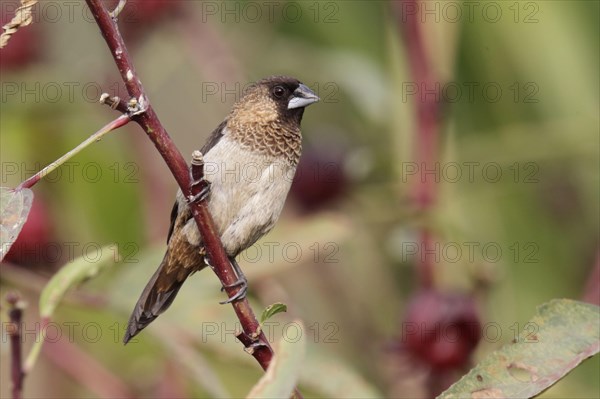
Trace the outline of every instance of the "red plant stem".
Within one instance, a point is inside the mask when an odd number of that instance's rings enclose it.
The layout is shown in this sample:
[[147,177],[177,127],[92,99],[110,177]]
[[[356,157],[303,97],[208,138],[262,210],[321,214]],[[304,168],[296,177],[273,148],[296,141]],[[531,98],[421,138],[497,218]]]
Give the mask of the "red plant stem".
[[22,360],[22,338],[21,334],[22,322],[22,304],[20,301],[20,295],[14,291],[6,295],[6,298],[9,305],[9,316],[10,322],[8,330],[11,352],[11,370],[12,392],[12,399],[19,399],[22,397],[23,381],[25,375],[23,371]]
[[[144,110],[131,115],[132,119],[142,127],[165,161],[171,171],[183,193],[189,199],[192,195],[190,184],[190,169],[181,154],[160,122],[147,97],[133,65],[132,61],[115,21],[111,18],[100,0],[86,0],[91,11],[109,48],[130,96],[138,102]],[[214,227],[213,221],[205,202],[201,201],[197,203],[190,203],[190,208],[200,231],[205,249],[214,271],[224,287],[233,286],[237,278]],[[254,337],[260,329],[258,321],[246,298],[231,303],[246,335]],[[252,354],[265,371],[268,367],[274,353],[264,334],[260,332],[255,342],[262,344],[253,348]],[[227,296],[232,297],[239,288],[226,288]],[[296,397],[302,397],[297,390]]]
[[10,310],[9,315],[11,322],[11,332],[10,336],[12,365],[11,374],[12,384],[12,397],[15,399],[20,399],[23,385],[23,379],[24,375],[22,369],[21,325],[22,313],[22,309],[15,308]]
[[596,255],[595,262],[590,271],[586,285],[584,290],[583,299],[585,301],[600,306],[600,249]]
[[[420,8],[416,0],[408,0],[400,2],[393,2],[400,26],[402,29],[407,51],[413,83],[417,85],[416,109],[417,119],[416,160],[422,173],[416,174],[416,178],[413,183],[411,196],[418,210],[424,213],[431,209],[435,202],[437,196],[435,171],[438,160],[438,147],[440,124],[438,96],[431,92],[437,85],[427,58],[421,29],[424,23],[420,21]],[[421,253],[419,267],[420,280],[423,288],[429,288],[433,285],[434,273],[434,266],[427,251],[435,251],[435,237],[427,226],[424,226],[420,234]]]
[[423,226],[419,234],[420,236],[420,254],[418,262],[418,272],[420,285],[424,289],[429,289],[434,287],[434,264],[431,260],[429,255],[437,250],[435,240],[431,232],[427,226]]

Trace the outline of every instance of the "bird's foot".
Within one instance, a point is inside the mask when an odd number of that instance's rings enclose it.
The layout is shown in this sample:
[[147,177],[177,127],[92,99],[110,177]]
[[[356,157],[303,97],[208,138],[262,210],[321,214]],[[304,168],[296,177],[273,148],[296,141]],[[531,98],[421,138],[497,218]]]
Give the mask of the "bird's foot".
[[239,265],[235,259],[235,257],[231,257],[230,260],[232,266],[238,278],[236,282],[228,286],[224,286],[220,289],[223,291],[227,288],[231,288],[235,287],[240,286],[239,290],[231,297],[227,300],[219,303],[222,304],[226,304],[235,301],[245,299],[248,287],[248,283],[246,278],[244,274]]
[[245,346],[244,351],[245,351],[251,355],[256,351],[256,349],[263,347],[268,347],[268,345],[260,341],[256,341],[251,343],[250,344]]
[[198,179],[194,179],[192,175],[191,179],[190,188],[190,192],[197,194],[190,195],[187,199],[188,203],[196,203],[204,201],[210,193],[210,183],[206,178],[202,177]]
[[224,286],[220,289],[223,291],[228,288],[240,287],[236,293],[225,301],[221,301],[220,304],[227,304],[239,300],[244,299],[246,296],[248,285],[247,280],[243,274],[236,282],[230,285]]
[[192,182],[191,185],[193,187],[197,185],[202,185],[199,192],[196,194],[188,197],[188,203],[196,203],[204,201],[208,196],[210,192],[210,182],[203,178]]

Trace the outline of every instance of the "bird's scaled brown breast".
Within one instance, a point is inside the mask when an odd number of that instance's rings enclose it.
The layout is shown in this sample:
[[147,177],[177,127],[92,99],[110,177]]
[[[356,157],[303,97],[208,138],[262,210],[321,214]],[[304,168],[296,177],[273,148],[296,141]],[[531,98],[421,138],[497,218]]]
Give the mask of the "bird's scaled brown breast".
[[264,155],[275,157],[294,166],[298,164],[302,148],[302,138],[299,123],[288,123],[280,117],[277,104],[270,98],[265,87],[258,87],[246,95],[243,100],[235,104],[227,120],[227,128],[232,138],[249,150],[258,152]]

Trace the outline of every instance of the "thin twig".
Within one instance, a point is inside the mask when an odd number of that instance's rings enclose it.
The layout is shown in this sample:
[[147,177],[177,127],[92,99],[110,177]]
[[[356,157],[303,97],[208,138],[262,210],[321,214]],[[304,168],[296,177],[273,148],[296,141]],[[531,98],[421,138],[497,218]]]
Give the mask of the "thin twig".
[[102,104],[106,104],[114,110],[117,110],[124,114],[129,112],[128,106],[126,102],[121,99],[117,96],[111,97],[108,93],[103,93],[98,101]]
[[[190,185],[190,170],[184,159],[159,120],[148,99],[118,28],[100,0],[86,0],[108,46],[130,96],[143,106],[143,112],[132,115],[132,119],[142,127],[165,161],[185,196],[190,199],[193,195]],[[201,234],[206,252],[215,273],[224,287],[232,287],[225,289],[229,297],[235,295],[239,288],[235,285],[237,277],[224,250],[205,201],[190,202],[190,208]],[[245,334],[252,337],[257,336],[252,356],[257,360],[263,369],[267,369],[273,356],[273,351],[264,334],[260,332],[259,323],[246,298],[231,302]],[[301,397],[300,393],[296,390],[295,397]]]
[[112,121],[93,134],[80,144],[58,159],[47,166],[37,173],[21,183],[17,188],[17,190],[24,188],[30,188],[37,183],[44,177],[51,173],[69,159],[77,154],[92,143],[100,140],[104,135],[121,127],[129,123],[130,119],[128,115],[121,115],[120,117]]
[[20,295],[16,292],[11,292],[6,295],[6,300],[10,306],[9,311],[9,315],[10,323],[8,327],[8,333],[10,338],[11,356],[11,370],[12,392],[12,399],[18,399],[22,398],[23,380],[25,375],[23,371],[22,360],[22,341],[21,337],[22,325],[22,316],[24,304],[21,300]]

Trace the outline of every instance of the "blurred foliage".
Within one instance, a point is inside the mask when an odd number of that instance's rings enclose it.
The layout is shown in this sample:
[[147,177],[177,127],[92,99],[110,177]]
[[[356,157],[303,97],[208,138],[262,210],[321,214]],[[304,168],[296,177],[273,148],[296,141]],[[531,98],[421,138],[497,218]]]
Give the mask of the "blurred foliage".
[[[581,298],[599,249],[599,2],[589,1],[492,2],[502,11],[499,20],[491,23],[481,3],[468,19],[465,2],[450,2],[464,13],[454,21],[443,2],[427,2],[432,12],[424,20],[427,50],[444,93],[438,202],[426,216],[415,211],[410,202],[412,176],[407,169],[415,161],[415,108],[424,93],[411,94],[412,83],[398,22],[404,16],[393,13],[389,3],[376,1],[273,2],[273,13],[261,2],[168,1],[168,9],[152,1],[137,4],[120,17],[140,77],[163,124],[187,158],[220,123],[246,83],[273,74],[293,74],[318,92],[322,102],[306,110],[302,126],[306,148],[343,149],[324,151],[309,158],[318,162],[305,165],[317,186],[344,185],[322,201],[312,192],[308,206],[302,195],[291,195],[277,228],[239,259],[249,279],[253,307],[258,315],[269,303],[282,302],[289,308],[266,322],[275,344],[282,335],[294,339],[298,325],[293,320],[303,320],[306,355],[299,384],[306,397],[426,397],[429,372],[396,349],[404,343],[407,325],[402,324],[410,295],[418,291],[414,268],[418,260],[408,250],[418,243],[417,234],[422,225],[434,230],[442,245],[457,244],[463,250],[459,258],[437,250],[435,285],[440,291],[462,292],[474,296],[485,328],[473,361],[513,340],[537,306],[554,298]],[[137,297],[162,258],[175,185],[160,157],[140,129],[133,125],[107,137],[76,157],[71,165],[35,187],[36,200],[44,202],[53,235],[39,245],[40,264],[23,268],[1,265],[2,292],[16,286],[28,301],[26,328],[32,330],[38,322],[36,304],[46,279],[67,261],[114,242],[124,261],[67,297],[55,314],[56,344],[78,365],[92,358],[107,381],[121,381],[123,387],[141,397],[244,397],[264,373],[234,338],[236,320],[230,307],[217,304],[223,298],[217,280],[208,270],[190,278],[172,307],[126,348],[121,343],[124,326]],[[12,43],[0,51],[1,80],[0,155],[2,186],[13,187],[76,145],[117,114],[96,102],[102,91],[126,97],[107,48],[83,3],[41,2],[31,30],[18,47],[33,49],[8,61]],[[25,397],[109,397],[129,391],[108,391],[115,384],[93,384],[84,366],[79,371],[60,366],[55,351],[44,349],[37,366],[25,381]],[[544,397],[598,397],[600,360],[597,355],[541,396]],[[7,397],[10,385],[8,347],[4,328],[1,346],[0,396]],[[149,3],[163,18],[135,11]],[[456,162],[463,176],[453,180],[454,171],[443,168]],[[33,334],[25,335],[25,351],[31,347]],[[2,2],[3,22],[10,2]],[[471,257],[465,244],[474,244]]]

